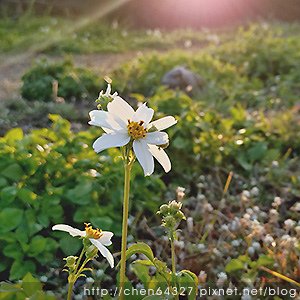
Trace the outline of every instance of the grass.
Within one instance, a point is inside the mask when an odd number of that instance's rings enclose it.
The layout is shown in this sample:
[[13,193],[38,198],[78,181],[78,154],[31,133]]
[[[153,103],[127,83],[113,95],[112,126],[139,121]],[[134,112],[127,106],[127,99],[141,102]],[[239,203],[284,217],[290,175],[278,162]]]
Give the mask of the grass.
[[51,53],[118,53],[132,50],[151,49],[188,48],[194,45],[214,44],[219,42],[219,38],[215,34],[211,34],[209,30],[201,30],[197,31],[189,29],[182,29],[170,31],[139,29],[133,29],[116,22],[109,24],[102,21],[96,21],[78,30],[70,31],[70,28],[74,28],[79,21],[76,21],[64,18],[56,18],[48,16],[43,16],[25,15],[17,19],[8,18],[8,17],[0,19],[0,37],[1,39],[0,52],[8,54],[22,53],[25,50],[29,50],[35,45],[39,45],[42,52]]

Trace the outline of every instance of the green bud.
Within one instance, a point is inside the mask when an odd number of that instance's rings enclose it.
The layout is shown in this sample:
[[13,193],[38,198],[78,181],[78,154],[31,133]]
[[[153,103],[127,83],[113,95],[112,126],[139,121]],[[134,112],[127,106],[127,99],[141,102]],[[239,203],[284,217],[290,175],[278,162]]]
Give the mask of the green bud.
[[93,245],[90,245],[87,249],[85,255],[86,257],[91,259],[95,257],[96,256],[98,252],[98,248]]
[[168,214],[169,208],[167,204],[163,204],[162,206],[161,204],[160,211],[159,209],[158,213],[164,215]]
[[174,229],[176,225],[176,221],[173,216],[169,216],[171,215],[164,217],[163,220],[163,224],[166,228],[170,229]]
[[76,262],[78,258],[77,256],[69,256],[63,259],[66,261],[66,265],[64,266],[66,266],[70,269],[74,269],[76,264]]
[[179,211],[175,214],[176,221],[177,220],[179,223],[181,220],[185,220],[186,218],[183,212]]

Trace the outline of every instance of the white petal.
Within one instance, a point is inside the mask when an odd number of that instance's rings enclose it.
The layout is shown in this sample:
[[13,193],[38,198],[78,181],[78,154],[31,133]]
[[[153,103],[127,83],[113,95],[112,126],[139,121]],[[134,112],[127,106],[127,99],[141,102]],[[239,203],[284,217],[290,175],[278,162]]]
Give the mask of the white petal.
[[90,239],[91,242],[97,247],[100,252],[108,261],[112,269],[114,266],[114,259],[112,255],[108,249],[104,246],[102,244],[99,240],[94,239]]
[[116,96],[113,101],[109,102],[107,106],[108,112],[113,115],[114,115],[116,120],[117,120],[117,118],[123,122],[123,128],[125,124],[126,127],[129,119],[130,121],[135,113],[132,107],[124,100],[121,97],[117,96]]
[[149,129],[153,126],[159,131],[163,130],[172,126],[176,124],[177,122],[177,120],[172,116],[168,116],[164,117],[155,121],[151,122],[148,126]]
[[148,146],[144,138],[139,140],[135,140],[133,143],[133,149],[136,156],[138,160],[144,171],[144,175],[147,176],[151,175],[153,173],[154,169],[154,160],[152,155],[149,150]]
[[54,225],[52,228],[52,230],[56,230],[63,231],[69,233],[72,237],[79,236],[84,237],[86,234],[86,232],[72,227],[68,225],[62,224],[57,224],[59,225]]
[[154,145],[148,145],[151,153],[162,166],[166,173],[168,173],[171,169],[171,163],[169,158],[165,151],[161,148],[158,147]]
[[112,129],[110,125],[107,121],[108,117],[108,113],[104,111],[98,110],[94,110],[90,112],[89,113],[89,114],[91,121],[88,122],[88,124],[96,126],[110,128]]
[[145,103],[139,107],[136,111],[132,119],[132,120],[137,122],[142,121],[144,121],[144,125],[145,127],[148,125],[152,118],[154,113],[154,110],[150,108],[148,108],[146,103]]
[[120,147],[126,145],[130,140],[130,138],[127,133],[123,133],[115,132],[114,133],[106,134],[104,134],[100,137],[93,143],[93,147],[96,152],[98,153],[106,149],[114,147]]
[[91,119],[92,120],[87,123],[90,125],[92,125],[102,127],[103,130],[107,132],[107,133],[115,130],[119,130],[122,128],[115,118],[112,115],[105,111],[99,110],[94,110],[89,113]]
[[112,244],[111,239],[114,234],[112,232],[106,231],[102,231],[102,235],[99,239],[99,240],[102,244],[106,246],[110,246]]
[[157,132],[153,132],[147,133],[146,137],[144,139],[148,144],[159,145],[163,145],[169,143],[168,134],[164,132],[160,132],[156,131]]

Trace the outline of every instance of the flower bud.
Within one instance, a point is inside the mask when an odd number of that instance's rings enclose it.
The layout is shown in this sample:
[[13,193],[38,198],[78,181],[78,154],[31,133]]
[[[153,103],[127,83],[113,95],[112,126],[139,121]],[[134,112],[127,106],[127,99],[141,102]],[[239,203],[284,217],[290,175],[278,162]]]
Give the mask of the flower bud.
[[97,247],[96,247],[93,245],[92,245],[88,247],[86,251],[85,256],[90,259],[94,258],[97,255],[98,251]]
[[163,204],[162,206],[161,204],[160,211],[159,209],[158,214],[166,215],[168,213],[169,209],[168,205],[167,204]]
[[176,225],[176,221],[174,217],[170,215],[163,218],[163,225],[168,228],[170,229],[174,229],[174,228]]
[[70,269],[74,269],[76,264],[76,262],[78,258],[77,256],[69,256],[63,259],[66,261],[66,265],[64,266],[66,266]]
[[183,212],[179,211],[175,214],[175,218],[177,221],[178,222],[182,220],[185,220],[186,218]]

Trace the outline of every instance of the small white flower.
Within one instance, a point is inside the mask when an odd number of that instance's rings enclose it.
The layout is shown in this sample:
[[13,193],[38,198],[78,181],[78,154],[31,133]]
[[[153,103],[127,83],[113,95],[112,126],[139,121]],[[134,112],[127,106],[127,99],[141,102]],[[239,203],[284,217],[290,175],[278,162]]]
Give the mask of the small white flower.
[[261,247],[260,243],[256,242],[254,242],[253,241],[252,246],[255,250],[260,250],[261,248]]
[[269,234],[268,234],[263,238],[263,242],[267,245],[269,245],[273,243],[274,242],[274,238]]
[[248,253],[251,257],[252,256],[255,254],[255,249],[253,247],[249,247],[248,249]]
[[285,229],[288,231],[293,228],[296,224],[296,223],[295,221],[291,219],[288,219],[284,221]]
[[187,222],[187,226],[188,232],[192,233],[194,228],[194,224],[193,219],[192,217],[188,217],[186,221]]
[[89,283],[91,284],[94,283],[94,279],[91,277],[87,277],[86,279],[86,283],[90,284]]
[[174,243],[175,246],[181,249],[183,249],[185,245],[184,241],[181,241],[175,240]]
[[197,247],[200,251],[204,251],[206,248],[207,247],[203,244],[201,243],[197,245]]
[[161,131],[177,123],[174,117],[170,116],[164,117],[155,121],[150,122],[154,114],[154,110],[147,107],[146,103],[140,106],[136,111],[124,100],[117,95],[107,106],[108,111],[98,110],[94,110],[90,112],[90,116],[91,120],[89,124],[101,127],[106,132],[94,142],[93,146],[94,150],[98,153],[106,149],[114,147],[121,147],[126,145],[131,142],[136,157],[143,169],[145,176],[151,175],[154,170],[154,156],[167,173],[171,170],[171,163],[165,151],[160,146],[167,145],[169,141],[168,134]]
[[205,271],[201,270],[198,276],[199,283],[205,283],[207,278],[207,275]]
[[218,278],[216,284],[218,287],[222,287],[227,279],[227,277],[226,273],[222,272],[218,273],[217,276]]
[[272,206],[276,208],[280,206],[282,204],[283,200],[279,197],[275,197],[273,202],[272,205]]
[[181,187],[177,187],[176,191],[177,197],[179,201],[183,199],[185,195],[185,188]]
[[242,196],[248,198],[250,198],[251,195],[249,191],[247,190],[243,190],[242,192]]
[[256,197],[257,196],[259,195],[259,191],[258,186],[257,188],[256,186],[252,188],[250,192],[252,196]]
[[231,245],[235,247],[239,247],[241,243],[240,240],[233,240],[231,243]]
[[296,212],[300,212],[300,202],[295,203],[290,209],[291,209],[291,210]]
[[112,255],[108,249],[104,246],[109,246],[112,244],[111,239],[113,235],[113,233],[108,231],[102,231],[98,229],[94,229],[86,223],[85,231],[82,231],[65,224],[60,224],[52,226],[52,230],[57,230],[61,231],[68,232],[71,236],[76,237],[76,236],[88,238],[93,245],[97,247],[101,254],[107,259],[109,263],[112,268],[114,267],[114,260]]
[[48,281],[48,277],[44,275],[40,277],[40,281],[44,283]]

